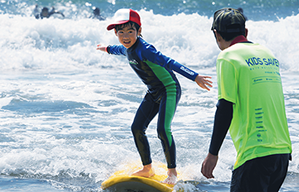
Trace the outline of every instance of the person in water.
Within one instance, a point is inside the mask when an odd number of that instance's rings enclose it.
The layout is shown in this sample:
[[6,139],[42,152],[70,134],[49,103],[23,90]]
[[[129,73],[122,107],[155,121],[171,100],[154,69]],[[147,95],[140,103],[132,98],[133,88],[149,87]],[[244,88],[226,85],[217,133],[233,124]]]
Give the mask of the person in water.
[[291,155],[292,149],[285,109],[284,97],[279,68],[279,62],[269,49],[259,44],[247,40],[248,31],[245,27],[246,18],[243,13],[243,9],[224,8],[215,12],[211,30],[214,34],[218,46],[222,51],[218,56],[216,65],[218,88],[218,100],[209,152],[202,164],[201,172],[207,178],[214,178],[213,172],[218,160],[218,153],[228,130],[232,139],[237,152],[236,160],[233,169],[230,192],[253,192],[257,191],[270,192],[278,192],[286,176]]
[[136,146],[141,158],[144,168],[132,174],[136,176],[149,177],[155,175],[154,171],[152,167],[152,162],[148,140],[145,132],[153,118],[158,114],[158,119],[157,128],[158,136],[161,141],[167,164],[168,170],[168,177],[162,182],[169,184],[175,184],[177,179],[176,162],[176,149],[174,139],[171,130],[171,123],[175,113],[181,94],[181,88],[178,80],[173,71],[178,73],[191,80],[196,82],[200,87],[209,91],[212,83],[209,76],[202,76],[183,65],[157,51],[154,46],[146,42],[141,36],[141,23],[139,14],[135,11],[131,9],[120,9],[115,14],[117,21],[108,26],[106,30],[114,30],[115,34],[122,45],[116,45],[104,46],[98,45],[97,49],[115,55],[123,55],[127,57],[130,65],[146,86],[148,90],[144,98],[137,111],[133,122],[131,128]]
[[32,13],[35,18],[38,19],[39,19],[40,16],[40,12],[38,8],[38,4],[36,4],[34,9]]
[[92,16],[89,18],[96,19],[97,19],[101,21],[105,20],[105,16],[104,18],[100,13],[100,9],[97,7],[95,8],[94,8],[93,12],[93,16]]
[[42,12],[39,12],[38,7],[38,6],[36,3],[34,10],[33,9],[33,14],[37,20],[38,19],[48,18],[54,14],[60,14],[63,18],[65,17],[63,13],[59,11],[56,11],[54,7],[52,5],[52,8],[50,12],[49,9],[46,7],[42,7],[44,8],[40,11]]

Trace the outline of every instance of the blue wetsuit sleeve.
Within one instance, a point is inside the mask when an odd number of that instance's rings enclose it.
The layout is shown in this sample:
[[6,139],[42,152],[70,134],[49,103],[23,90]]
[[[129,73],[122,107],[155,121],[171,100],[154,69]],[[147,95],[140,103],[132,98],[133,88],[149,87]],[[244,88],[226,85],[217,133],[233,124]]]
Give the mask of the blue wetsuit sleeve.
[[173,70],[189,79],[194,81],[196,77],[199,74],[197,73],[185,66],[181,64],[174,60],[173,61],[172,66],[172,70]]
[[184,66],[178,62],[164,55],[159,51],[156,50],[154,46],[150,45],[148,47],[147,45],[144,51],[143,56],[146,60],[148,60],[170,70],[172,70],[180,74],[189,79],[194,81],[198,73],[197,73],[190,69]]
[[120,45],[109,45],[107,48],[107,52],[110,54],[118,55],[122,55],[126,56],[126,52],[127,50],[124,46]]
[[225,100],[224,99],[220,99],[217,104],[217,109],[215,115],[214,126],[209,151],[212,155],[218,155],[218,153],[226,135],[229,129],[233,115],[233,103]]

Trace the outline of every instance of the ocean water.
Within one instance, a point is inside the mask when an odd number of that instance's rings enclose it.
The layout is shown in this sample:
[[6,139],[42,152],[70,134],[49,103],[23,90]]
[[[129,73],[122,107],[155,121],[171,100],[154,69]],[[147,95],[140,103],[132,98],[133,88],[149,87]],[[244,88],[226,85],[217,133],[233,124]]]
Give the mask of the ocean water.
[[[242,7],[248,19],[247,26],[249,30],[248,40],[268,46],[280,61],[288,122],[293,148],[293,159],[290,163],[288,175],[280,191],[289,192],[299,191],[299,37],[299,0],[275,0],[271,1],[261,0],[225,0],[220,2],[205,0],[167,0],[163,1],[151,0],[128,0],[124,1],[112,0],[71,1],[29,0],[0,0],[0,163],[0,191],[102,191],[100,184],[115,171],[130,162],[139,160],[130,129],[135,112],[146,92],[146,88],[130,68],[125,57],[115,56],[96,51],[96,44],[119,44],[113,32],[105,30],[107,26],[113,19],[114,12],[120,8],[133,8],[140,13],[143,29],[142,34],[145,40],[153,45],[164,54],[171,57],[201,74],[212,76],[214,86],[210,92],[201,89],[194,83],[178,74],[182,89],[182,96],[172,125],[172,129],[177,148],[177,166],[181,179],[194,182],[179,182],[175,189],[181,188],[187,191],[229,191],[231,173],[236,153],[228,134],[220,151],[218,164],[214,172],[215,179],[207,180],[200,174],[201,164],[208,151],[217,99],[217,90],[215,62],[220,51],[210,30],[213,12],[225,6]],[[154,161],[165,162],[161,145],[156,133],[156,118],[150,125],[147,132]],[[48,19],[37,20],[31,15],[34,5],[53,7],[65,14],[64,20],[59,14]],[[106,20],[102,21],[90,19],[93,7],[99,7]]]

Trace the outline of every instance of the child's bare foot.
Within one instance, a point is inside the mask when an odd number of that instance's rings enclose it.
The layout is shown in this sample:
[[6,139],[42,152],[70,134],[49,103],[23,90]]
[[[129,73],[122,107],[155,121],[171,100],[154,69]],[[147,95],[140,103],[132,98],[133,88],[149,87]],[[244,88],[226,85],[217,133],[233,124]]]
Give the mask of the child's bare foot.
[[152,168],[151,164],[147,165],[145,165],[142,170],[140,170],[132,174],[132,176],[137,176],[144,177],[148,178],[154,176],[155,174]]
[[175,168],[171,169],[168,169],[168,176],[162,183],[168,184],[175,185],[177,181],[177,173]]

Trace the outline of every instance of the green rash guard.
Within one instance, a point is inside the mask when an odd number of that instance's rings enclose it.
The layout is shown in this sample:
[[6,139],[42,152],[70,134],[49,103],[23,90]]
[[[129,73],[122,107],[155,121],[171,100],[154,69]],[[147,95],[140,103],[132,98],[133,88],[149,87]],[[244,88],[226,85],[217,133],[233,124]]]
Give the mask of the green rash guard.
[[237,158],[233,169],[237,168],[247,161],[258,157],[262,157],[275,154],[286,154],[292,151],[285,110],[284,98],[279,68],[279,62],[268,49],[258,44],[246,43],[238,43],[220,52],[217,61],[218,100],[223,99],[233,103],[233,117],[229,129],[234,145],[237,151]]

